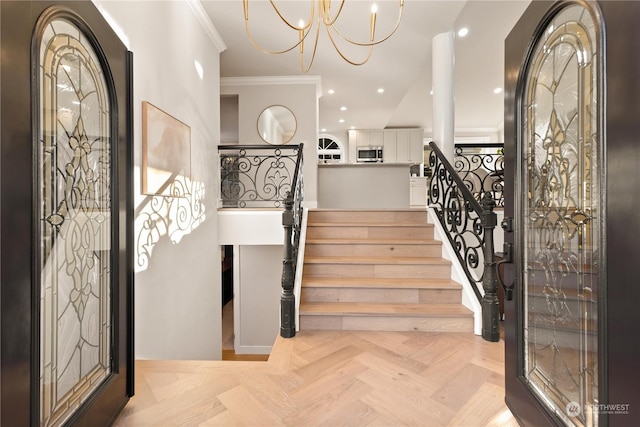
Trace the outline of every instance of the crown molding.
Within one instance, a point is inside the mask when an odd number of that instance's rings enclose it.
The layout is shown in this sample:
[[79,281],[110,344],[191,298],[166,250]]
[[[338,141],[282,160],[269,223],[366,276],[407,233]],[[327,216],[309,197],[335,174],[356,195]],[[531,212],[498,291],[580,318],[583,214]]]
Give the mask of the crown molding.
[[279,85],[306,84],[312,84],[316,86],[316,94],[317,98],[320,98],[322,94],[321,83],[321,76],[315,75],[306,75],[302,76],[267,76],[245,77],[222,77],[220,80],[220,86],[234,86]]
[[227,49],[226,45],[201,4],[200,0],[186,0],[191,10],[213,43],[218,52],[221,53]]

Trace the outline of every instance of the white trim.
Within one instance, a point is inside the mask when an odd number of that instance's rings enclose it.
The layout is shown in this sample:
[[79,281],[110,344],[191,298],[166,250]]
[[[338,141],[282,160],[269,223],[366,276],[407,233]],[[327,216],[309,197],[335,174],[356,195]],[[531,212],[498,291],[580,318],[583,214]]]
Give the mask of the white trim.
[[452,280],[461,284],[463,289],[462,296],[462,304],[474,313],[474,334],[478,335],[482,335],[482,308],[463,269],[449,240],[446,236],[446,232],[442,227],[433,208],[428,207],[428,221],[434,225],[434,238],[442,242],[442,257],[452,262],[451,275]]
[[239,249],[240,245],[234,243],[233,248],[233,293],[234,325],[233,324],[234,331],[234,351],[239,348],[241,335],[241,327],[240,323],[241,319],[240,308],[240,280],[241,282],[240,273],[240,251]]
[[304,264],[305,248],[308,214],[308,208],[303,208],[303,213],[299,243],[297,261],[294,282],[295,312],[295,316],[294,316],[296,331],[299,331],[299,310],[301,295],[301,287]]
[[275,85],[308,84],[316,84],[316,95],[318,99],[322,96],[321,81],[321,76],[313,75],[307,75],[303,76],[269,76],[247,77],[220,77],[220,87],[231,86],[252,86]]
[[200,0],[186,0],[186,2],[206,33],[213,43],[218,52],[221,53],[227,49],[226,45],[213,24],[201,3]]

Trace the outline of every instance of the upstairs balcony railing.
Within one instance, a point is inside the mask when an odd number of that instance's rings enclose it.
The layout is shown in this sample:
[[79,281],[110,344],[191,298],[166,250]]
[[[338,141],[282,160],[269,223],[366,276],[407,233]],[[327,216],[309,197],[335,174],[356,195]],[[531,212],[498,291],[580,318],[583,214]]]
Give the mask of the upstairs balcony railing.
[[268,146],[264,145],[229,145],[227,146],[219,146],[220,168],[220,197],[223,208],[283,208],[287,194],[293,189],[294,175],[298,159],[298,155],[303,145]]
[[503,150],[504,144],[457,144],[455,147],[455,155],[453,166],[455,170],[477,201],[481,200],[487,192],[490,192],[496,204],[496,207],[504,208],[503,183],[504,159]]
[[[430,146],[432,150],[429,159],[429,165],[432,171],[432,176],[429,186],[429,201],[446,233],[451,244],[482,307],[482,335],[485,340],[499,341],[498,321],[499,317],[499,303],[497,295],[497,287],[496,262],[494,252],[493,231],[497,223],[497,217],[494,211],[495,203],[491,191],[484,192],[478,201],[479,195],[473,195],[468,186],[435,144],[431,141]],[[479,291],[482,286],[483,292]]]

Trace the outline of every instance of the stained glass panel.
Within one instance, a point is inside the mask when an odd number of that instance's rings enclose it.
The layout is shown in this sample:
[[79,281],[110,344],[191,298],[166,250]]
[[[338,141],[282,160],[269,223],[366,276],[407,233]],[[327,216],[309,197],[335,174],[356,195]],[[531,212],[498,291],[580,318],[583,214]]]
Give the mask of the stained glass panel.
[[111,223],[111,147],[109,111],[109,94],[100,63],[89,41],[73,23],[64,19],[55,19],[48,24],[41,40],[39,62],[40,102],[38,140],[38,174],[39,198],[37,207],[39,220],[41,312],[40,357],[40,425],[62,425],[107,377],[111,371],[111,299],[110,286],[112,274]]
[[598,70],[599,52],[594,20],[589,11],[579,4],[563,8],[550,23],[536,45],[527,74],[523,106],[524,129],[522,154],[523,180],[524,261],[523,278],[524,300],[524,377],[541,401],[569,425],[598,425],[598,366],[597,313],[601,255],[600,230],[601,225],[599,167]]

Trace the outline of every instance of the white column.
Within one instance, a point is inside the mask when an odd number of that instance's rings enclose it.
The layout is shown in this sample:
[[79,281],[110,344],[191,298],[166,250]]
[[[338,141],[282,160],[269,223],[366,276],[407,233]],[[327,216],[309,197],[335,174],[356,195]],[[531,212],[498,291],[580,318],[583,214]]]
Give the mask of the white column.
[[432,48],[432,85],[433,95],[432,138],[449,161],[453,164],[454,150],[454,133],[455,129],[454,118],[454,32],[450,31],[436,35],[433,39]]

